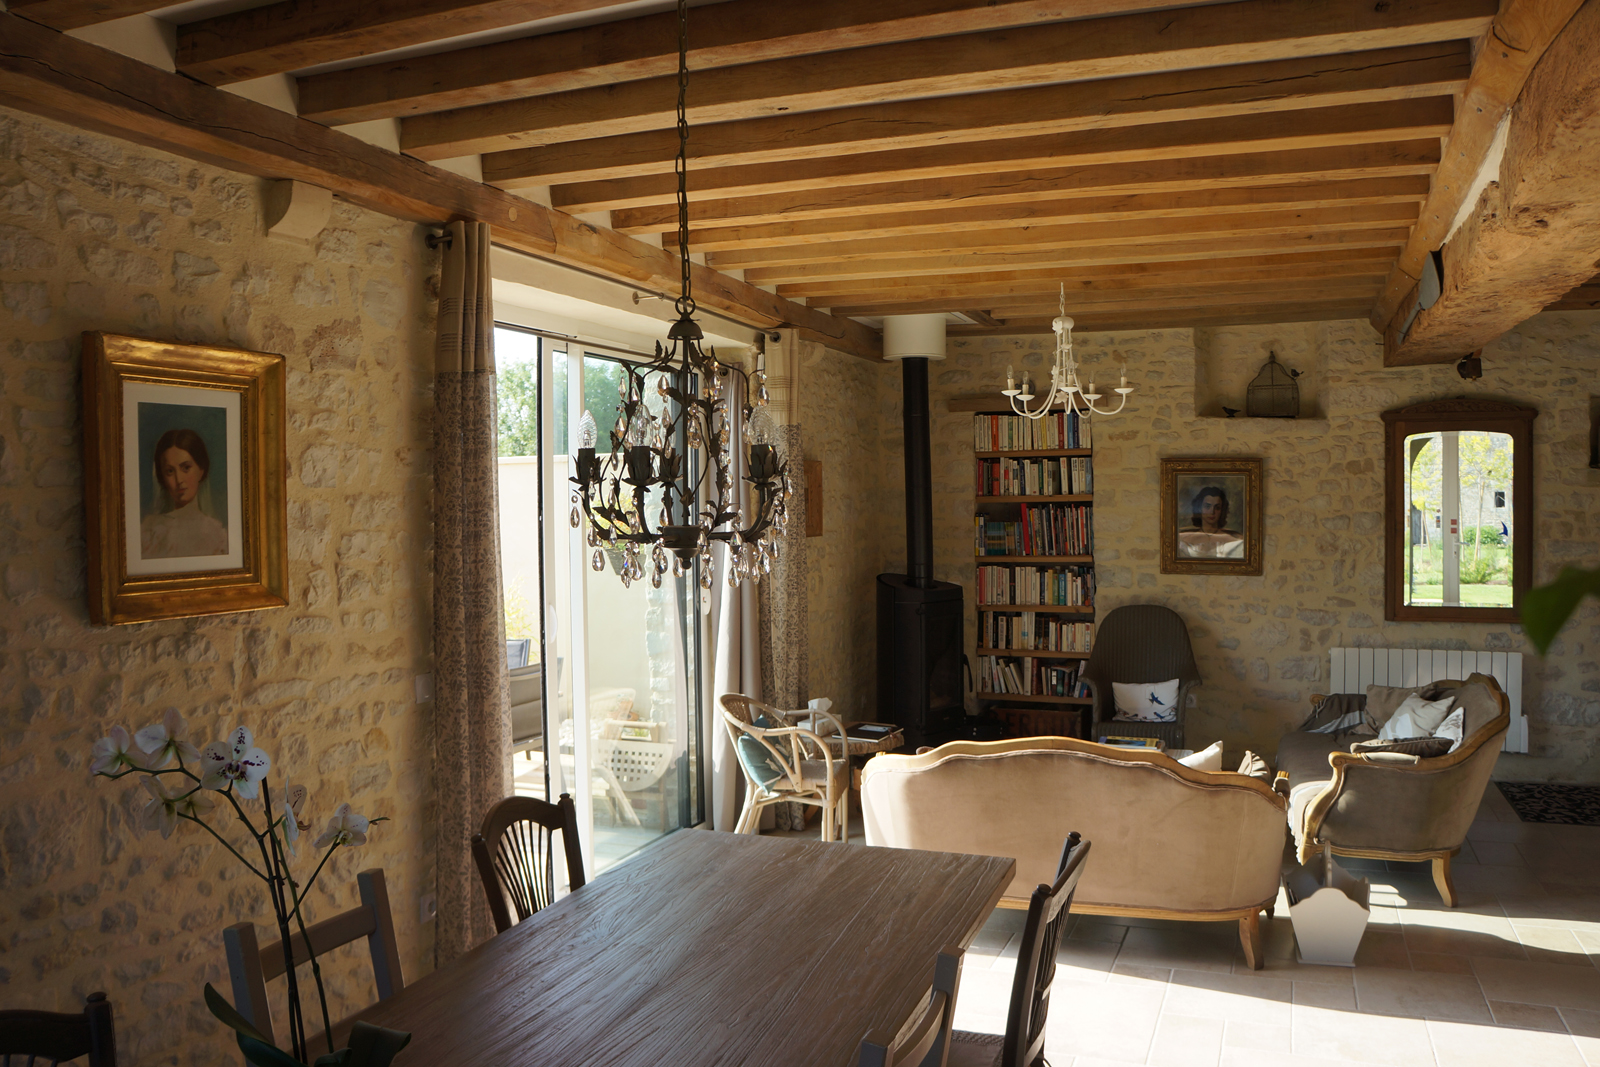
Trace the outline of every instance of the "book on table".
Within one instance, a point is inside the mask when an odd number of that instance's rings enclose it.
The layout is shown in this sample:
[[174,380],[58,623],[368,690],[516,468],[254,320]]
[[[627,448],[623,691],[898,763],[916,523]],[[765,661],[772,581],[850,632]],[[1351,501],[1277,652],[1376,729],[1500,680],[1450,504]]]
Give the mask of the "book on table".
[[1117,735],[1102,735],[1099,739],[1099,743],[1113,746],[1136,748],[1145,748],[1160,751],[1165,750],[1165,743],[1160,738]]

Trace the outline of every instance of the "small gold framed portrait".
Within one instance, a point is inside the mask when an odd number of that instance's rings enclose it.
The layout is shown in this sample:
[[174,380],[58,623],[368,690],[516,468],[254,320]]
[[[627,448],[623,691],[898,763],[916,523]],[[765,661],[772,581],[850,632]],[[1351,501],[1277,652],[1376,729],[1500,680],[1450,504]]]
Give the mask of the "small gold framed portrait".
[[1263,464],[1260,458],[1211,457],[1207,458],[1161,458],[1161,516],[1162,573],[1261,575],[1263,571]]

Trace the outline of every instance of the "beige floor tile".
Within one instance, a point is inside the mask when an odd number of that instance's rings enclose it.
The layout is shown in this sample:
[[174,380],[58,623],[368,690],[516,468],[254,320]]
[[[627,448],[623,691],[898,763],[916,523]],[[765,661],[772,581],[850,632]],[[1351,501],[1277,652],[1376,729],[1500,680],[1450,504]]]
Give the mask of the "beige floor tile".
[[1284,1026],[1290,1019],[1291,983],[1280,979],[1255,976],[1174,969],[1163,1008],[1165,1012],[1216,1019],[1236,1020]]
[[1073,1056],[1100,1057],[1104,1059],[1144,1063],[1148,1055],[1161,1010],[1165,987],[1158,986],[1074,984],[1057,981],[1052,992],[1052,1017],[1063,1024],[1047,1028],[1046,1051],[1051,1063]]
[[1062,941],[1057,953],[1058,979],[1064,978],[1075,981],[1086,981],[1096,984],[1103,984],[1117,957],[1118,946],[1110,943],[1086,941]]
[[1526,867],[1526,861],[1515,843],[1507,841],[1480,840],[1471,843],[1479,864],[1489,866]]
[[1009,1007],[1013,978],[1011,974],[982,970],[976,970],[963,966],[957,994],[957,1023],[958,1028],[973,1029],[960,1021],[962,1009],[979,1014],[998,1015],[1003,1019]]
[[1470,957],[1463,956],[1433,953],[1412,952],[1410,955],[1411,969],[1419,971],[1470,975],[1474,973]]
[[1077,917],[1067,935],[1067,940],[1081,940],[1121,944],[1128,930],[1128,926],[1099,916],[1083,916]]
[[1148,966],[1134,963],[1124,963],[1119,960],[1106,976],[1106,981],[1113,984],[1135,985],[1139,984],[1152,985],[1164,987],[1171,979],[1172,968]]
[[1530,961],[1572,966],[1592,965],[1589,952],[1574,930],[1567,926],[1522,925],[1514,924],[1514,929],[1525,950]]
[[1567,1028],[1571,1032],[1580,1051],[1584,1056],[1589,1067],[1600,1067],[1600,1010],[1558,1009]]
[[1350,1067],[1349,1061],[1250,1048],[1224,1047],[1221,1067]]
[[1355,982],[1358,1008],[1364,1013],[1450,1019],[1471,1022],[1489,1023],[1493,1020],[1478,981],[1472,976],[1358,967]]
[[1563,1008],[1591,1009],[1600,1002],[1600,971],[1591,966],[1581,967],[1522,961],[1478,958],[1473,961],[1478,980],[1488,999],[1522,1003],[1543,1004]]
[[1223,1020],[1162,1012],[1147,1061],[1153,1067],[1217,1067],[1221,1053],[1224,1025]]
[[1525,960],[1526,954],[1510,922],[1495,904],[1496,914],[1490,915],[1468,909],[1448,910],[1412,909],[1402,915],[1404,937],[1408,951],[1412,953],[1441,953],[1465,956],[1489,956]]
[[1022,934],[1027,912],[1005,908],[995,908],[969,946],[968,952],[991,956],[998,955],[1011,939]]
[[1557,1009],[1542,1005],[1512,1003],[1491,1000],[1489,1005],[1497,1026],[1543,1030],[1560,1033],[1568,1032],[1563,1022]]
[[1356,997],[1353,985],[1348,987],[1335,986],[1316,983],[1295,983],[1292,996],[1293,1005],[1297,1007],[1303,1006],[1314,1007],[1353,1013],[1356,1009]]
[[1172,923],[1163,928],[1131,927],[1122,943],[1119,963],[1197,970],[1229,971],[1236,953],[1240,952],[1236,923]]
[[1297,1055],[1306,1055],[1346,1061],[1404,1067],[1428,1063],[1432,1055],[1427,1027],[1423,1019],[1355,1013],[1298,1005],[1293,1008],[1292,1025],[1292,1051]]
[[1434,1019],[1429,1019],[1427,1025],[1439,1067],[1580,1067],[1586,1067],[1572,1036],[1531,1030],[1507,1029]]
[[1223,1039],[1224,1048],[1242,1048],[1287,1053],[1292,1052],[1292,1026],[1288,1026],[1247,1022],[1233,1020],[1226,1022]]
[[1399,929],[1374,929],[1369,926],[1365,932],[1356,954],[1354,962],[1358,968],[1367,966],[1397,969],[1408,969],[1411,965],[1403,931]]
[[1348,987],[1353,983],[1354,968],[1329,966],[1303,963],[1293,957],[1287,959],[1273,958],[1269,955],[1265,960],[1263,970],[1252,971],[1245,960],[1240,959],[1235,962],[1234,974],[1252,974],[1301,982],[1313,982]]

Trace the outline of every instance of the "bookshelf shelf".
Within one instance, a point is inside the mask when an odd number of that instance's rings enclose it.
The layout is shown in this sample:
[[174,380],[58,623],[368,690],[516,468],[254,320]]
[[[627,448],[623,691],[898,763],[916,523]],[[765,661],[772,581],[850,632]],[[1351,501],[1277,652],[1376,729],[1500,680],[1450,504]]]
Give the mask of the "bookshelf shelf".
[[1025,656],[1040,658],[1086,659],[1091,654],[1087,652],[1026,649],[1005,649],[985,648],[979,647],[976,652],[980,655]]
[[1054,502],[1092,503],[1093,498],[1092,494],[1067,494],[1065,495],[1011,495],[981,496],[975,498],[977,503],[1009,503]]
[[998,702],[1014,702],[1043,703],[1078,706],[1087,706],[1093,703],[1092,698],[1086,697],[1068,697],[998,693],[985,691],[981,691],[976,694],[980,699]]
[[1045,612],[1093,616],[1094,612],[1093,606],[1077,605],[1017,604],[978,604],[979,610],[983,612]]
[[980,459],[991,458],[1048,458],[1059,457],[1088,456],[1092,455],[1092,449],[1084,448],[1073,448],[1069,449],[1039,449],[1023,450],[979,451],[975,452],[975,457]]
[[1037,564],[1060,563],[1093,563],[1093,555],[1070,555],[1050,556],[1028,555],[979,555],[975,557],[979,566],[997,563],[1016,563]]

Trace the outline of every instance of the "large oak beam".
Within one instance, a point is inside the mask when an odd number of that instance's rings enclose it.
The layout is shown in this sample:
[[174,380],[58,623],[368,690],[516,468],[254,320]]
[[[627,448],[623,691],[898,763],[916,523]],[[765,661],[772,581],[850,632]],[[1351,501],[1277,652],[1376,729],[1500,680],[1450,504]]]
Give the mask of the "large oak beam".
[[[339,132],[105,50],[12,15],[0,13],[0,104],[238,171],[276,179],[293,179],[322,187],[366,207],[414,222],[441,223],[460,216],[488,221],[498,243],[648,289],[668,292],[678,287],[678,257],[521,198],[378,148]],[[831,347],[877,359],[877,335],[858,324],[824,315],[698,265],[694,273],[695,298],[704,306],[760,328],[790,325]]]
[[[1080,295],[1069,298],[1068,311],[1074,315],[1127,309],[1160,310],[1175,307],[1242,307],[1322,301],[1353,303],[1370,298],[1382,282],[1383,274],[1333,281],[1285,282],[1264,287],[1198,286],[1091,297]],[[965,301],[997,319],[1007,319],[1054,315],[1058,306],[1058,295],[1041,291],[1029,297]],[[870,316],[935,313],[952,309],[952,302],[935,300],[894,303],[882,301],[832,305],[832,313],[850,316]]]
[[[687,146],[693,170],[1076,131],[1455,94],[1463,87],[1472,67],[1466,42],[1452,41],[1411,47],[1128,77],[779,116],[694,127]],[[526,184],[554,185],[672,172],[678,146],[675,129],[492,153],[483,158],[484,180],[505,187]]]
[[[1369,0],[1320,0],[1312,5],[1290,0],[1241,0],[1233,3],[1043,25],[855,49],[705,71],[692,78],[688,118],[693,125],[892,101],[1222,65],[1230,65],[1477,37],[1497,9],[1496,0],[1414,0],[1374,3]],[[655,78],[416,116],[402,120],[401,148],[422,158],[443,158],[673,127],[675,120],[676,78]]]
[[7,7],[10,12],[59,30],[69,30],[150,12],[170,5],[164,0],[10,0]]
[[[1297,302],[1272,305],[1260,310],[1220,309],[1209,307],[1111,311],[1075,316],[1075,333],[1080,336],[1086,333],[1116,330],[1132,330],[1313,321],[1333,321],[1365,318],[1365,304],[1346,300]],[[1002,320],[998,327],[976,326],[950,326],[946,331],[948,336],[973,336],[989,334],[1048,334],[1052,333],[1051,316]]]
[[1424,259],[1443,244],[1469,195],[1473,194],[1478,176],[1491,151],[1497,129],[1542,54],[1584,0],[1506,0],[1479,46],[1472,72],[1435,179],[1433,191],[1370,316],[1374,326],[1383,332],[1402,304],[1409,310],[1409,295],[1422,275]]
[[[298,78],[299,105],[302,116],[332,124],[400,117],[675,74],[677,66],[677,15],[666,13],[394,60]],[[810,0],[802,4],[775,4],[768,0],[731,0],[691,15],[689,63],[694,72],[805,54],[1026,25],[1060,19],[1069,9],[1058,0],[873,0]],[[1096,17],[1151,6],[1152,0],[1094,0],[1070,5],[1072,18]],[[33,0],[37,2],[84,3],[90,0]],[[271,73],[259,63],[256,71]]]
[[1600,62],[1600,0],[1588,0],[1545,51],[1516,101],[1497,181],[1484,191],[1471,215],[1444,248],[1441,296],[1405,329],[1408,301],[1403,301],[1385,329],[1385,363],[1390,366],[1452,361],[1489,343],[1593,276],[1600,256]]

